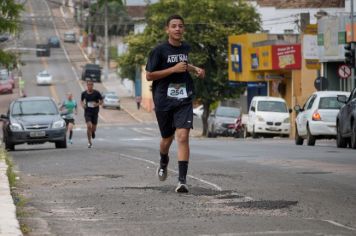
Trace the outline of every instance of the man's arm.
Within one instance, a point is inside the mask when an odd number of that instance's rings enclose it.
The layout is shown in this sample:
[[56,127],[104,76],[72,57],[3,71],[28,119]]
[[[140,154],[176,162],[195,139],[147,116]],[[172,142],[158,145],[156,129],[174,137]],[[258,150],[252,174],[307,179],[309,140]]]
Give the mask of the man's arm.
[[98,97],[99,103],[98,101],[97,106],[99,106],[103,104],[103,98],[100,92],[98,92]]
[[188,64],[188,71],[193,73],[198,77],[202,79],[205,78],[205,70],[201,68],[195,66],[191,64]]
[[146,71],[146,77],[147,81],[152,81],[161,79],[166,77],[174,73],[181,73],[186,71],[187,69],[187,63],[185,62],[179,62],[174,66],[163,70],[150,72]]
[[81,105],[84,110],[86,108],[86,104],[84,102],[84,97],[85,99],[84,93],[84,91],[81,95]]

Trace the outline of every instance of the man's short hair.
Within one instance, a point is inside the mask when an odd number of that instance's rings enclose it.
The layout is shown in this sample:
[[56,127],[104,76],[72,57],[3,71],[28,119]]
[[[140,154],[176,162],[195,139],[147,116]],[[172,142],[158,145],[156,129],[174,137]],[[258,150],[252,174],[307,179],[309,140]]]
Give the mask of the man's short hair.
[[184,25],[184,21],[183,17],[179,16],[181,15],[176,14],[174,15],[172,15],[167,18],[166,22],[166,26],[169,26],[170,21],[176,19],[181,20],[183,23]]

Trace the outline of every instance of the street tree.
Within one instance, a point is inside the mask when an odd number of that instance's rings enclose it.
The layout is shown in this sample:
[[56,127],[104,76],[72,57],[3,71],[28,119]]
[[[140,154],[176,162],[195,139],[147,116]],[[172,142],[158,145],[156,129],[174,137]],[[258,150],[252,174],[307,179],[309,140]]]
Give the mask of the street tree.
[[211,104],[217,101],[221,101],[230,98],[237,98],[241,93],[241,89],[230,85],[228,79],[228,36],[246,33],[253,33],[259,30],[261,22],[260,17],[253,6],[242,0],[226,0],[222,1],[210,0],[162,0],[149,6],[147,13],[147,26],[142,34],[127,36],[128,52],[118,59],[122,76],[133,79],[136,66],[146,64],[147,55],[153,46],[167,38],[164,30],[166,18],[170,15],[175,14],[180,14],[185,20],[185,39],[193,47],[190,56],[191,63],[200,67],[205,68],[207,77],[203,80],[195,79],[196,97],[204,106],[204,112],[202,117],[203,125],[203,135],[207,135],[207,121]]
[[[20,27],[19,20],[21,11],[24,9],[22,5],[17,3],[13,0],[1,0],[0,3],[0,35],[3,34],[15,34],[19,31]],[[0,45],[0,64],[7,65],[11,64],[15,62],[16,58],[14,54],[10,52],[5,52],[1,47],[1,42]]]
[[[93,27],[95,32],[99,35],[104,36],[104,28],[105,16],[107,17],[108,23],[108,30],[109,35],[117,35],[124,34],[128,30],[128,26],[131,21],[126,11],[125,6],[121,0],[101,0],[96,3],[90,6],[88,19],[90,20],[90,26]],[[105,7],[107,4],[107,15],[105,15]]]

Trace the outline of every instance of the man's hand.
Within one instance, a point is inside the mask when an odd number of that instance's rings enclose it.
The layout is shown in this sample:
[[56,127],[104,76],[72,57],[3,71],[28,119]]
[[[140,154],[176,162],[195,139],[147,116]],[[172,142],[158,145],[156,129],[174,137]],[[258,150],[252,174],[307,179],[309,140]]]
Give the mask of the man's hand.
[[197,77],[202,79],[205,78],[205,70],[201,68],[194,66],[190,64],[188,66],[188,70],[196,75]]
[[179,73],[186,72],[188,68],[188,64],[185,62],[181,62],[177,63],[174,67],[172,67],[173,72],[175,73]]
[[195,74],[197,77],[202,79],[205,78],[205,70],[201,68],[195,67]]

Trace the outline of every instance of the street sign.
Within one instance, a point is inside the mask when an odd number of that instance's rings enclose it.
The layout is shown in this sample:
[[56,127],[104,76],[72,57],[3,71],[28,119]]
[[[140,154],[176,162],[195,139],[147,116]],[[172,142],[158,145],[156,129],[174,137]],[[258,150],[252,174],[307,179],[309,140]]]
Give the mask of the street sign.
[[351,75],[351,68],[348,66],[344,64],[340,66],[339,66],[338,70],[338,74],[342,79],[346,79],[350,77]]

